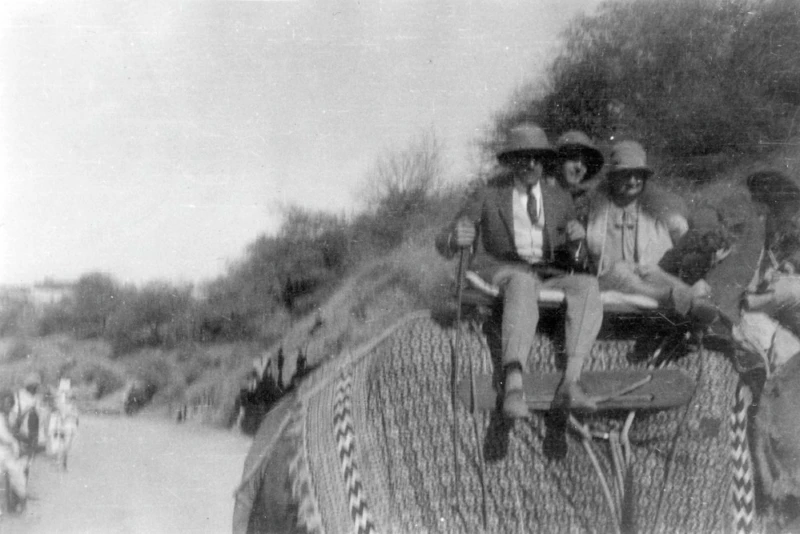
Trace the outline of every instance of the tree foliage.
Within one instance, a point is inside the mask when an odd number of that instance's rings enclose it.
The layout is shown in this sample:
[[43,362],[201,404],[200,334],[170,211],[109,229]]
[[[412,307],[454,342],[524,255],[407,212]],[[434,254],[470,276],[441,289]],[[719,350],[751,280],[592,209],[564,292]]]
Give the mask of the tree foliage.
[[75,332],[79,338],[101,337],[105,334],[108,321],[122,302],[123,288],[115,279],[106,273],[94,272],[81,276],[75,285],[74,292],[74,306],[72,314]]
[[797,132],[796,118],[800,104],[800,65],[796,60],[800,53],[800,4],[794,0],[676,0],[665,2],[656,0],[611,1],[601,5],[595,14],[578,17],[564,34],[562,51],[552,63],[543,92],[535,95],[529,90],[529,97],[497,120],[500,132],[521,119],[533,119],[555,134],[578,128],[600,139],[635,137],[650,148],[674,159],[729,153],[743,154],[770,148]]
[[433,131],[423,131],[403,148],[387,151],[378,157],[365,177],[366,202],[368,211],[354,222],[355,233],[360,237],[359,242],[368,251],[385,251],[400,244],[409,231],[415,230],[414,222],[418,215],[425,212],[442,187],[443,179],[443,147]]

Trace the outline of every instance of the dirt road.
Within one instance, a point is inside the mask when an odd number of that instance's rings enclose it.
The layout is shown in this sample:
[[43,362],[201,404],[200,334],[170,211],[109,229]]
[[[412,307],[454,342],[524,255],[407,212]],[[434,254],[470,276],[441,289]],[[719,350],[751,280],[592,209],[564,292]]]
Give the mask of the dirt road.
[[68,473],[61,473],[50,459],[38,456],[31,472],[30,489],[32,495],[26,511],[21,516],[4,516],[0,521],[0,532],[5,534],[122,533],[230,533],[234,489],[238,482],[250,440],[240,435],[190,424],[180,425],[156,418],[94,417],[83,416],[81,420],[78,436],[70,456]]

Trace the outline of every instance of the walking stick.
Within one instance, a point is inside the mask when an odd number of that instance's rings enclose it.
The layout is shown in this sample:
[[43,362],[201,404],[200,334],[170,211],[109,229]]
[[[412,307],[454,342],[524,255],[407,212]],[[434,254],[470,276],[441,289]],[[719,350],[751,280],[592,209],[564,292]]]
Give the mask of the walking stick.
[[455,483],[457,493],[460,489],[460,470],[458,458],[458,422],[456,401],[457,391],[457,370],[458,358],[460,350],[461,334],[461,309],[466,252],[467,248],[461,247],[459,254],[459,261],[457,274],[456,289],[457,306],[456,307],[456,321],[455,344],[451,356],[451,406],[453,413],[453,430],[452,434],[453,448]]
[[[461,351],[461,311],[464,274],[466,260],[467,248],[461,248],[460,252],[457,279],[457,296],[455,347],[452,354],[452,367],[451,400],[454,418],[453,433],[453,441],[456,487],[460,489],[460,475],[457,451],[458,423],[456,409],[457,362]],[[483,459],[480,444],[479,433],[475,416],[477,403],[475,397],[475,379],[471,352],[468,359],[470,382],[470,410],[473,420],[473,429],[475,434],[477,450],[479,461],[479,474],[482,496],[482,524],[485,532],[487,521],[487,509]]]

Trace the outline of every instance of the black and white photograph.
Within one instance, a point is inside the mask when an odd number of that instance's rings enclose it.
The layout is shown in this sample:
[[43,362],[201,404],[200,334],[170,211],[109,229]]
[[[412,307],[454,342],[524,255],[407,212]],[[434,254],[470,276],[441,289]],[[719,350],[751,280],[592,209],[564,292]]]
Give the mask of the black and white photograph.
[[0,534],[359,534],[404,533],[779,534],[800,532],[800,1],[790,0],[8,0],[0,4]]

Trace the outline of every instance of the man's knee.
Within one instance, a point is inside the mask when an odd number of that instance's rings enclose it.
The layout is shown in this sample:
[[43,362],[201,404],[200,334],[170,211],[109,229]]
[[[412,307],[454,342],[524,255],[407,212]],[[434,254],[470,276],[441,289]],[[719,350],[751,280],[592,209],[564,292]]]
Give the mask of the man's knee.
[[510,269],[500,272],[494,277],[493,282],[501,288],[501,292],[506,295],[511,294],[535,298],[539,290],[539,281],[535,275],[518,269]]
[[600,300],[600,290],[597,278],[593,276],[580,274],[578,275],[570,275],[568,279],[569,283],[564,285],[564,291],[568,298],[572,296],[578,296],[590,300]]

